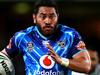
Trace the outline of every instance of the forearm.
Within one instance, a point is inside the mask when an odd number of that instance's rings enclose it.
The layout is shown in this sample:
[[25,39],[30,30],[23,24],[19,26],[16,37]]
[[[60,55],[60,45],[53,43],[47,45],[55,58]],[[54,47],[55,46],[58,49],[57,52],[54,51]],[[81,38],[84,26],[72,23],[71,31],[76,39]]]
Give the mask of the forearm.
[[71,59],[69,61],[68,69],[69,68],[75,71],[79,72],[88,73],[90,69],[90,62],[88,61],[79,61]]
[[50,55],[54,60],[54,61],[63,66],[67,68],[69,68],[75,71],[87,73],[89,72],[91,64],[90,62],[90,58],[88,52],[86,51],[82,51],[79,53],[75,55],[74,55],[72,59],[63,58],[58,56],[54,51],[52,47],[48,44],[47,43],[47,48],[49,48],[49,51]]

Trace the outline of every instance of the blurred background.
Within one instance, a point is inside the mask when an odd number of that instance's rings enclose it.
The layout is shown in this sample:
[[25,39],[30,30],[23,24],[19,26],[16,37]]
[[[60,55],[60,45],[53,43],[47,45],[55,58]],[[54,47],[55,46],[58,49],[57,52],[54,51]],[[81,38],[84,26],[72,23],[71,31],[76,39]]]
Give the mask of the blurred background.
[[[60,14],[59,23],[61,23],[69,26],[74,28],[79,32],[87,46],[91,46],[95,49],[100,53],[100,49],[99,45],[100,41],[100,1],[98,0],[56,0],[58,4]],[[32,16],[33,12],[33,8],[35,0],[4,0],[0,0],[0,50],[2,50],[8,44],[9,40],[14,34],[14,33],[18,31],[26,28],[32,25],[33,25],[33,21]],[[19,56],[15,58],[14,63],[15,61],[16,72],[17,74],[15,75],[24,75],[25,71],[24,72],[24,67],[23,68],[22,65],[24,66],[23,62],[23,61]],[[17,61],[19,62],[16,62]]]

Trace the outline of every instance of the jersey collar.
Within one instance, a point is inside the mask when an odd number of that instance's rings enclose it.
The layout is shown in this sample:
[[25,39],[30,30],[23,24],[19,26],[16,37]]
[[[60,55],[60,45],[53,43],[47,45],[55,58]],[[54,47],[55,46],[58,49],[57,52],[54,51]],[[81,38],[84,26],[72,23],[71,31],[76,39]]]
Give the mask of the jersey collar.
[[37,27],[36,25],[35,28],[40,37],[46,40],[50,39],[53,35],[52,35],[48,37],[46,37],[42,34],[40,32]]

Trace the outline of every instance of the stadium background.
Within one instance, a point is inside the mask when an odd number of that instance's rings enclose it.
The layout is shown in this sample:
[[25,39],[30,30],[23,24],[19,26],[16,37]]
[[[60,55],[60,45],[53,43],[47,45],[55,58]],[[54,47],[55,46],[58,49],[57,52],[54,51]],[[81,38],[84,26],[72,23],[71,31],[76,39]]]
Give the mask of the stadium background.
[[[100,41],[100,1],[98,0],[57,0],[58,5],[59,9],[60,15],[59,23],[65,24],[71,27],[74,27],[80,34],[85,42],[87,46],[91,46],[95,49],[100,53],[100,49],[99,45]],[[35,0],[0,0],[0,50],[2,50],[7,45],[9,40],[13,35],[16,32],[22,29],[24,29],[32,25],[33,23],[32,15],[33,11],[33,7],[34,3]],[[15,67],[16,71],[16,75],[24,75],[25,71],[24,70],[24,64],[20,54],[13,60]]]

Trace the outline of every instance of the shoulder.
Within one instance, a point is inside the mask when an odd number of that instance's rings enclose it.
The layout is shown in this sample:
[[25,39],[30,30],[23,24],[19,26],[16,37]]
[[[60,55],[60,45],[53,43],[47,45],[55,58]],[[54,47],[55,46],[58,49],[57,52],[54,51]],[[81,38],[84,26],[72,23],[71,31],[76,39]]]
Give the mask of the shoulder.
[[60,29],[63,33],[68,34],[72,36],[74,36],[79,37],[80,35],[77,30],[66,25],[59,24]]
[[35,26],[30,26],[32,27],[29,27],[23,30],[21,30],[17,32],[13,35],[12,40],[15,42],[17,42],[23,39],[24,37],[25,36],[32,32],[33,30],[34,32]]
[[26,35],[32,32],[33,30],[34,32],[35,26],[32,26],[27,28],[23,30],[21,30],[19,31],[14,34],[15,37],[21,37]]

